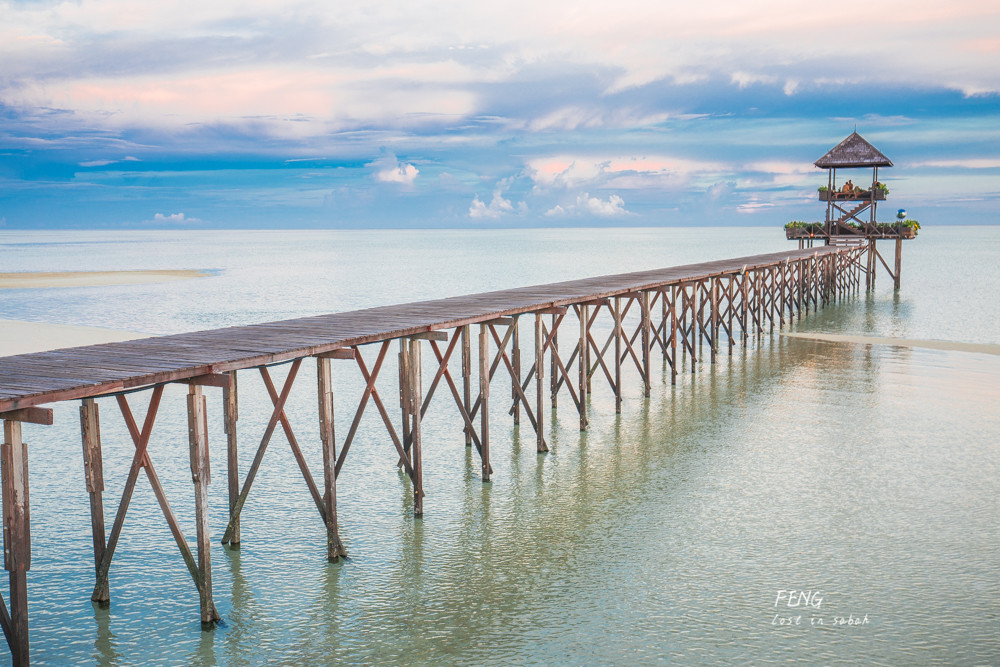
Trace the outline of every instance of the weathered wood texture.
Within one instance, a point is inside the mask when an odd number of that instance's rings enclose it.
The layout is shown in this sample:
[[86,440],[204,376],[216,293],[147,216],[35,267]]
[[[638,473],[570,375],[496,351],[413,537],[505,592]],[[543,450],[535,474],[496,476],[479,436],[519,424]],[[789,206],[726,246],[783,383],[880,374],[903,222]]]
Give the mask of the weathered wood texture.
[[564,306],[714,277],[772,267],[786,261],[846,252],[844,248],[829,246],[593,278],[275,322],[13,356],[0,357],[0,413],[56,401],[98,396],[124,390],[306,357],[356,345],[388,340]]
[[29,665],[29,638],[28,621],[27,572],[30,568],[30,512],[28,482],[28,459],[27,446],[22,437],[21,422],[5,418],[3,422],[3,440],[0,446],[0,468],[2,472],[4,565],[9,575],[9,614],[4,607],[3,626],[11,651],[13,665]]

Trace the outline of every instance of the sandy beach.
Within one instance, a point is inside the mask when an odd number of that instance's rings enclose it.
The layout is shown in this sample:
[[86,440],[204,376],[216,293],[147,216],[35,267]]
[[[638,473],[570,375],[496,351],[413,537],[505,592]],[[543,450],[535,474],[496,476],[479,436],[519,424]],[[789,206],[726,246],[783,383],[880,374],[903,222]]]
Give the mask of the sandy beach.
[[93,327],[77,326],[0,319],[0,357],[71,347],[123,341],[149,337],[150,334]]
[[889,345],[905,347],[967,352],[1000,355],[1000,345],[992,344],[978,344],[947,341],[908,339],[901,338],[813,333],[781,333],[782,336],[831,342],[850,343],[870,345]]
[[29,272],[9,273],[0,273],[0,289],[18,289],[68,287],[82,287],[137,284],[178,281],[212,275],[208,272],[197,270],[129,270],[127,271]]

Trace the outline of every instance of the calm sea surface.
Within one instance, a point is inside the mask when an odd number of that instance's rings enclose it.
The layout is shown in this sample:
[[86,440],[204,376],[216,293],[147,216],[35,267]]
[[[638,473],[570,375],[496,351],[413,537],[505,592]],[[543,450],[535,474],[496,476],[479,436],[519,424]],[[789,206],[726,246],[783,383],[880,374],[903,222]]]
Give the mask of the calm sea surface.
[[[338,482],[339,514],[350,561],[326,563],[324,529],[279,429],[243,512],[241,550],[220,547],[227,504],[220,390],[208,388],[213,477],[210,489],[214,594],[225,625],[202,633],[196,592],[145,478],[139,480],[111,571],[111,608],[92,606],[93,559],[76,402],[55,405],[55,426],[29,426],[33,570],[28,574],[34,664],[173,665],[341,664],[800,664],[1000,665],[1000,359],[986,354],[809,341],[774,334],[678,376],[655,373],[651,398],[643,399],[637,375],[627,375],[623,413],[616,416],[612,391],[595,376],[589,432],[581,433],[568,396],[552,416],[548,455],[536,455],[530,425],[514,428],[500,399],[491,417],[494,482],[481,483],[477,456],[465,447],[458,412],[442,386],[424,420],[425,517],[413,519],[410,487],[376,412],[369,409]],[[0,291],[0,318],[170,333],[258,322],[791,248],[779,229],[592,229],[511,231],[0,232],[0,271],[208,269],[208,278],[153,285]],[[794,330],[1000,344],[1000,228],[928,228],[904,248],[903,289],[894,294],[884,272],[875,294],[850,298],[796,325]],[[168,387],[148,449],[189,542],[195,536],[183,386]],[[108,526],[113,519],[133,448],[113,400],[101,399]],[[269,416],[269,401],[256,371],[240,373],[241,472],[245,474]],[[314,471],[320,472],[314,369],[306,363],[289,400],[289,419]],[[363,387],[352,363],[336,362],[337,430],[343,438]],[[787,591],[813,591],[812,605],[789,608]],[[388,364],[379,386],[384,397],[394,396],[395,367]],[[145,393],[129,396],[140,420],[148,399]],[[510,391],[498,373],[493,396]]]

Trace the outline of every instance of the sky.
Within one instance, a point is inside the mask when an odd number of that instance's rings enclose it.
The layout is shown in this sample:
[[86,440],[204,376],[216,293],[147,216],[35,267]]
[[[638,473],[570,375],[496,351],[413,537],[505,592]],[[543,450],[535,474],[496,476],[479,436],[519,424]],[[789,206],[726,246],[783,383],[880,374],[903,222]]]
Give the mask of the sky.
[[825,212],[815,193],[827,176],[812,163],[855,129],[895,162],[879,176],[891,189],[881,219],[904,207],[923,224],[1000,224],[1000,2],[990,1],[846,0],[831,4],[788,1],[509,0],[503,3],[407,0],[341,3],[211,0],[151,3],[122,0],[0,2],[0,229],[99,228],[345,228],[708,225],[780,225],[790,220],[819,220]]

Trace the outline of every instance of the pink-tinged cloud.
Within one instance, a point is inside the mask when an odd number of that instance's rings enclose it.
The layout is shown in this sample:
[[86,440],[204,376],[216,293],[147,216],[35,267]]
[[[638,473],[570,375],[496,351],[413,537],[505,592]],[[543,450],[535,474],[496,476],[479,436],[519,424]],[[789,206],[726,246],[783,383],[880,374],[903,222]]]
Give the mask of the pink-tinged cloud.
[[718,162],[659,155],[609,156],[580,155],[544,157],[532,159],[527,162],[528,173],[538,187],[551,188],[576,188],[611,183],[617,188],[647,187],[659,183],[664,184],[688,179],[697,174],[728,173],[733,166]]
[[[4,62],[0,102],[92,112],[101,123],[178,124],[244,117],[308,117],[320,122],[284,128],[285,132],[317,136],[336,128],[374,124],[394,126],[426,116],[468,117],[481,112],[483,87],[522,82],[522,75],[539,70],[602,70],[609,94],[660,80],[683,85],[721,76],[744,88],[759,83],[781,85],[788,96],[833,79],[846,85],[878,83],[951,88],[972,95],[1000,92],[1000,72],[994,56],[1000,52],[1000,4],[992,0],[920,4],[902,0],[843,0],[834,6],[779,0],[757,3],[734,0],[699,3],[585,0],[543,2],[516,0],[501,5],[452,0],[324,5],[222,0],[137,5],[123,0],[91,0],[79,3],[3,3],[0,25],[0,62]],[[596,97],[591,104],[523,111],[524,128],[537,132],[652,125],[669,117],[661,110],[617,108]],[[218,45],[232,43],[233,53]]]

